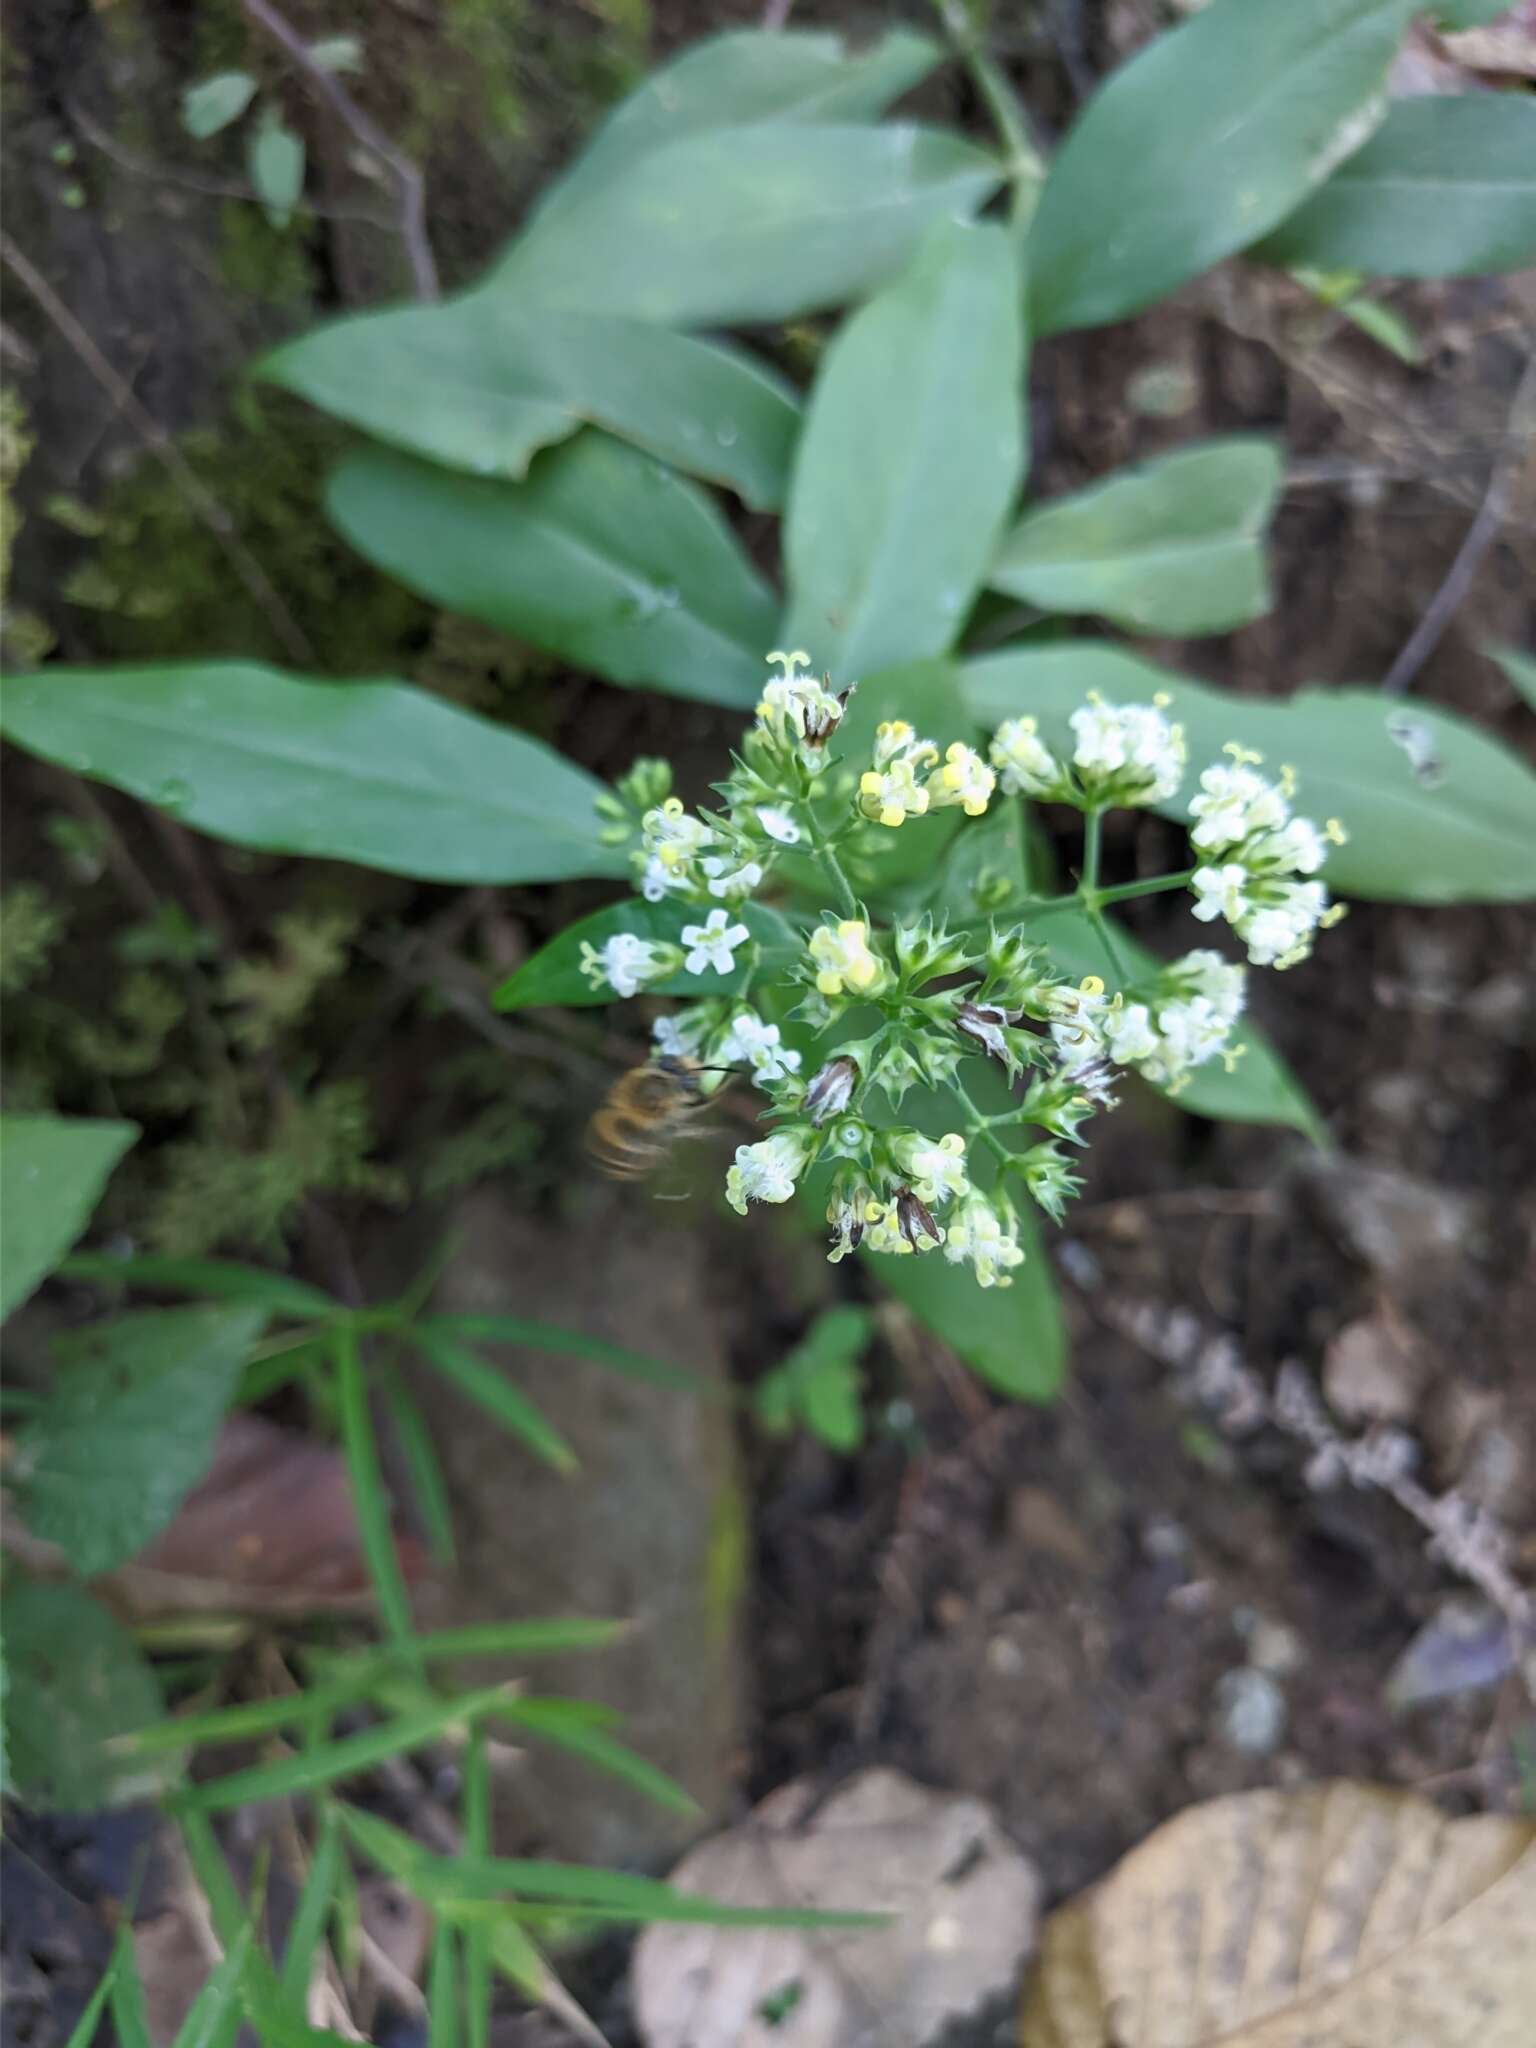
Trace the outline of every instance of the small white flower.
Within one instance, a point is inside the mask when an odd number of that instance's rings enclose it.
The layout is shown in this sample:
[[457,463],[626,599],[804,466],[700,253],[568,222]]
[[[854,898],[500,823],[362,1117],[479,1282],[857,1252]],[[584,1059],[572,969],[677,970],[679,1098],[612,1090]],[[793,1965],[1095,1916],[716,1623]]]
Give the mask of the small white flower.
[[586,941],[581,944],[580,969],[596,989],[606,983],[621,997],[634,996],[642,986],[671,972],[676,950],[628,933],[617,933],[609,938],[599,950]]
[[656,854],[666,866],[671,867],[691,859],[714,841],[714,834],[704,821],[688,813],[679,798],[671,797],[645,814],[642,820],[642,831],[647,850]]
[[869,926],[861,920],[844,920],[833,926],[822,926],[812,933],[808,943],[808,951],[817,971],[815,977],[816,988],[825,996],[872,993],[885,980],[887,972],[884,962],[869,948]]
[[1089,703],[1072,714],[1069,722],[1077,739],[1072,760],[1091,795],[1112,795],[1116,801],[1129,804],[1161,802],[1174,795],[1182,779],[1187,755],[1182,728],[1167,721],[1158,705],[1113,706],[1091,693]]
[[1223,1051],[1231,1034],[1231,1020],[1222,1016],[1210,999],[1199,995],[1165,1004],[1158,1013],[1159,1042],[1153,1054],[1142,1062],[1140,1070],[1147,1079],[1163,1087],[1176,1087],[1188,1074]]
[[728,1170],[726,1191],[729,1204],[740,1214],[745,1215],[750,1200],[776,1204],[792,1199],[797,1178],[803,1170],[814,1144],[814,1135],[800,1127],[791,1127],[755,1144],[738,1147],[733,1166]]
[[1166,970],[1169,984],[1205,998],[1228,1025],[1233,1024],[1245,1009],[1248,971],[1242,966],[1228,961],[1220,954],[1211,949],[1196,949],[1183,956]]
[[929,776],[925,786],[933,807],[940,808],[957,804],[962,806],[967,816],[976,817],[984,814],[996,786],[997,776],[976,751],[965,743],[956,741],[946,749],[944,763]]
[[1037,737],[1037,720],[1031,716],[1005,720],[998,728],[990,744],[989,757],[1000,778],[1005,793],[1043,798],[1060,795],[1065,785],[1065,772],[1054,754]]
[[824,762],[826,742],[835,731],[843,715],[843,702],[810,673],[800,674],[799,669],[809,670],[810,656],[800,649],[791,652],[775,651],[768,656],[769,663],[779,665],[781,672],[766,684],[756,712],[761,731],[782,744],[793,744],[803,763],[815,772]]
[[1245,853],[1245,860],[1253,868],[1274,872],[1316,874],[1327,858],[1328,846],[1324,836],[1309,818],[1294,817],[1279,831],[1261,835]]
[[971,1262],[980,1287],[1011,1286],[1010,1270],[1023,1262],[1025,1255],[1016,1238],[1016,1222],[1011,1213],[1005,1222],[989,1202],[975,1194],[952,1213],[947,1227],[944,1257],[952,1263]]
[[1106,1050],[1115,1063],[1123,1065],[1136,1063],[1152,1057],[1158,1051],[1158,1038],[1153,1028],[1150,1011],[1144,1003],[1132,1003],[1117,1008],[1111,1007],[1104,1015],[1102,1031]]
[[[675,871],[665,867],[657,857],[653,856],[646,861],[641,875],[640,890],[644,899],[652,903],[662,901],[674,884]],[[676,878],[686,884],[686,875]]]
[[1247,891],[1251,878],[1248,868],[1230,861],[1218,868],[1208,866],[1197,869],[1192,878],[1191,886],[1197,899],[1193,912],[1197,920],[1208,923],[1223,917],[1235,925],[1249,908]]
[[969,1187],[965,1142],[959,1133],[949,1133],[937,1141],[916,1135],[898,1144],[895,1150],[916,1194],[926,1203],[937,1203],[966,1192]]
[[791,816],[784,810],[770,806],[759,806],[756,812],[758,822],[768,837],[783,845],[794,845],[799,843],[802,837],[801,829]]
[[758,862],[747,862],[733,868],[725,857],[709,856],[700,863],[702,871],[707,878],[708,892],[711,896],[737,902],[751,895],[762,881],[764,870]]
[[1236,922],[1235,928],[1248,947],[1248,959],[1255,965],[1291,966],[1308,954],[1314,932],[1328,917],[1328,894],[1320,882],[1274,884],[1264,900]]
[[931,800],[929,792],[918,782],[913,762],[905,757],[898,757],[883,769],[867,771],[860,777],[858,803],[863,815],[890,829],[898,828],[909,816],[922,816],[929,810]]
[[750,941],[750,931],[746,925],[730,922],[729,912],[723,909],[711,910],[703,925],[683,926],[680,937],[687,951],[684,964],[689,974],[701,974],[709,968],[722,975],[732,972],[734,967],[734,949]]
[[1248,758],[1237,758],[1230,764],[1216,764],[1201,772],[1199,793],[1190,801],[1190,817],[1195,820],[1190,833],[1192,843],[1204,853],[1237,845],[1256,832],[1277,832],[1288,820],[1289,806],[1282,788],[1257,773]]
[[780,1027],[766,1022],[750,1011],[743,1011],[734,1018],[726,1037],[718,1049],[721,1060],[729,1064],[744,1063],[751,1066],[757,1076],[766,1081],[776,1080],[798,1070],[801,1064],[801,1053],[781,1045]]

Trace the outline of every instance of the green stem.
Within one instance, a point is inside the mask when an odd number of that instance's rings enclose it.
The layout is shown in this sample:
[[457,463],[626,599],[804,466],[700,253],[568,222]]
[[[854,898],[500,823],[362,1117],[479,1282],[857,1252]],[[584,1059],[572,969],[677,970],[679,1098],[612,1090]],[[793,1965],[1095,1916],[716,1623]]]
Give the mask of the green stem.
[[1101,889],[1090,889],[1085,881],[1079,889],[1068,894],[1026,903],[1022,908],[1031,916],[1040,916],[1070,908],[1093,908],[1187,887],[1196,870],[1188,870]]
[[956,1075],[947,1084],[968,1115],[967,1135],[978,1137],[986,1144],[1000,1163],[1006,1167],[1011,1155],[990,1127],[994,1119],[989,1119],[974,1101],[965,1085]]
[[807,806],[805,813],[808,831],[815,857],[832,887],[842,916],[847,919],[858,920],[860,916],[859,905],[846,875],[832,848],[821,835]]
[[1101,857],[1102,812],[1094,807],[1085,813],[1085,829],[1083,861],[1079,893],[1088,898],[1097,898]]
[[1008,175],[1013,187],[1012,213],[1021,223],[1030,211],[1045,168],[1029,138],[1019,104],[1003,72],[987,50],[963,0],[932,0],[932,5],[987,106],[1005,149]]

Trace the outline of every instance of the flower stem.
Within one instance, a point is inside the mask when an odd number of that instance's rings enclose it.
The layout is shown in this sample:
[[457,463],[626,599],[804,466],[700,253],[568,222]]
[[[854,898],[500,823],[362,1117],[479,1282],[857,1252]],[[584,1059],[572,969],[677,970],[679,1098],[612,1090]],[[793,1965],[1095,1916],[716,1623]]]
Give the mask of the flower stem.
[[1187,870],[1101,889],[1088,887],[1086,877],[1083,886],[1071,893],[1024,904],[1023,909],[1031,916],[1040,916],[1070,908],[1093,908],[1187,887],[1196,870]]
[[1083,863],[1079,892],[1087,898],[1097,897],[1101,855],[1102,812],[1096,808],[1088,810],[1085,816],[1085,829]]
[[990,55],[963,0],[932,0],[932,4],[987,107],[1007,154],[1006,170],[1013,188],[1010,212],[1021,226],[1031,211],[1044,175],[1044,165],[1029,138],[1019,104],[1003,72]]
[[967,1135],[979,1137],[1005,1168],[1011,1156],[1008,1149],[995,1135],[990,1126],[996,1119],[988,1118],[974,1101],[964,1083],[956,1074],[947,1084],[968,1115]]
[[807,807],[806,820],[814,854],[833,890],[842,917],[856,921],[860,914],[858,903],[847,877],[831,846],[823,839]]

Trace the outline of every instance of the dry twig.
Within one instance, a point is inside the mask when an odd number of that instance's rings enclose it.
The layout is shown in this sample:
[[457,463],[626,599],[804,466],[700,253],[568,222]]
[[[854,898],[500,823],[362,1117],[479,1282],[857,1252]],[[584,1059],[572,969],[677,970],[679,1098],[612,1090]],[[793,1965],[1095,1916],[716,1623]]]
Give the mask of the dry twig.
[[251,21],[278,44],[319,97],[323,99],[360,144],[385,170],[396,187],[399,231],[419,299],[433,301],[441,297],[438,273],[426,228],[424,180],[415,162],[400,150],[358,104],[332,71],[316,61],[306,41],[267,0],[240,0],[244,11]]
[[267,618],[287,654],[301,666],[316,666],[316,652],[274,585],[239,537],[230,515],[191,469],[168,430],[152,415],[36,267],[8,234],[0,232],[0,258],[149,449],[156,455],[199,520],[212,533],[242,585]]
[[1503,526],[1517,474],[1523,462],[1536,420],[1536,355],[1530,355],[1512,401],[1503,443],[1495,456],[1482,502],[1439,589],[1383,679],[1383,691],[1394,693],[1406,691],[1433,652],[1469,590],[1484,559]]

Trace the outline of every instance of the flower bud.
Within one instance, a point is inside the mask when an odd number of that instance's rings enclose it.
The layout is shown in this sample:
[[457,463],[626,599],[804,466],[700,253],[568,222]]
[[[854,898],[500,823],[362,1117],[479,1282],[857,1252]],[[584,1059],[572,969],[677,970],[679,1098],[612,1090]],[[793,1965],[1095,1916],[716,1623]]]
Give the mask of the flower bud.
[[846,1054],[838,1054],[826,1062],[807,1084],[802,1106],[812,1125],[818,1128],[830,1117],[840,1115],[847,1107],[860,1081],[860,1070],[856,1061]]

